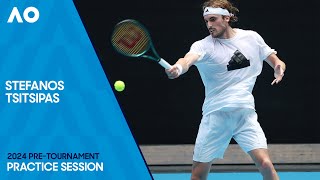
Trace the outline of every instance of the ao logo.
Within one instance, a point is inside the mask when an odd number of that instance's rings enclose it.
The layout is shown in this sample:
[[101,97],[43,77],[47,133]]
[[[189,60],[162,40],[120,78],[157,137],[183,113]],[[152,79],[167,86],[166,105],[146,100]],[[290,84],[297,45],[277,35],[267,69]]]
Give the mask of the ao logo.
[[[17,7],[13,7],[12,11],[8,19],[7,23],[12,23],[14,20],[15,18],[18,23],[23,23],[23,20],[24,19],[26,22],[30,23],[34,23],[39,19],[40,15],[40,14],[37,8],[33,7],[29,7],[24,10],[23,13],[23,19],[22,20],[22,18],[19,11]],[[31,17],[28,15],[32,13],[30,13],[31,11],[34,15],[35,16]]]

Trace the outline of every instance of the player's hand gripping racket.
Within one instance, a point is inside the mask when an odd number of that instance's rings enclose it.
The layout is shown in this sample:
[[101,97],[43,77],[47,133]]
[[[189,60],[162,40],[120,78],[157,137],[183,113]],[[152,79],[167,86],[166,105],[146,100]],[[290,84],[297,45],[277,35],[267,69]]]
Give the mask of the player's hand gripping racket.
[[[118,23],[115,27],[111,37],[111,42],[116,51],[126,56],[133,57],[143,57],[157,62],[166,69],[170,69],[172,66],[158,55],[152,43],[151,38],[148,32],[144,26],[137,21],[132,19],[128,19]],[[154,56],[147,55],[145,54],[151,49]]]

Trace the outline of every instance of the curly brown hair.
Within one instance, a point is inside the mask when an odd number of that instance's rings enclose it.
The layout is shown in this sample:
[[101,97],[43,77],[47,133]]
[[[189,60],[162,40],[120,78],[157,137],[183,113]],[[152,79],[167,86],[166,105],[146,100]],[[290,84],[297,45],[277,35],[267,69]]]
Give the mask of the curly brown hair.
[[204,2],[202,6],[203,10],[207,7],[213,7],[226,9],[231,13],[234,15],[230,17],[230,22],[233,23],[238,21],[238,19],[236,15],[239,11],[236,7],[234,7],[232,3],[227,0],[209,0],[205,2]]

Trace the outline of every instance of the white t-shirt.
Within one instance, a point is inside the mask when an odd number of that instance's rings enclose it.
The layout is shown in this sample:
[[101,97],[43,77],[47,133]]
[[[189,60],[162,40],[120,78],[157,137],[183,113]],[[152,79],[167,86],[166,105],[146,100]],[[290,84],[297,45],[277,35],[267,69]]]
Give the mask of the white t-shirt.
[[[203,39],[195,42],[191,47],[189,53],[195,53],[200,55],[200,57],[195,64],[197,67],[205,88],[205,98],[202,109],[204,115],[217,110],[227,108],[248,108],[255,109],[254,99],[252,92],[257,76],[262,72],[263,62],[271,53],[277,53],[267,45],[258,33],[248,30],[236,29],[236,34],[233,38],[227,39],[222,39],[214,38],[210,35]],[[236,50],[240,51],[250,62],[250,66],[244,68],[228,71],[227,66],[233,55]]]

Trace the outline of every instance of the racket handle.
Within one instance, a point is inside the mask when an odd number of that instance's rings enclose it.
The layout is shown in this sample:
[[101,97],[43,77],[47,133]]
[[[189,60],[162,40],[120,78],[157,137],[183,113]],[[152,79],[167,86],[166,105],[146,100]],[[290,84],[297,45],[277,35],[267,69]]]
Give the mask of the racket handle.
[[160,59],[158,63],[163,67],[166,69],[170,69],[172,67],[168,62],[161,58]]

